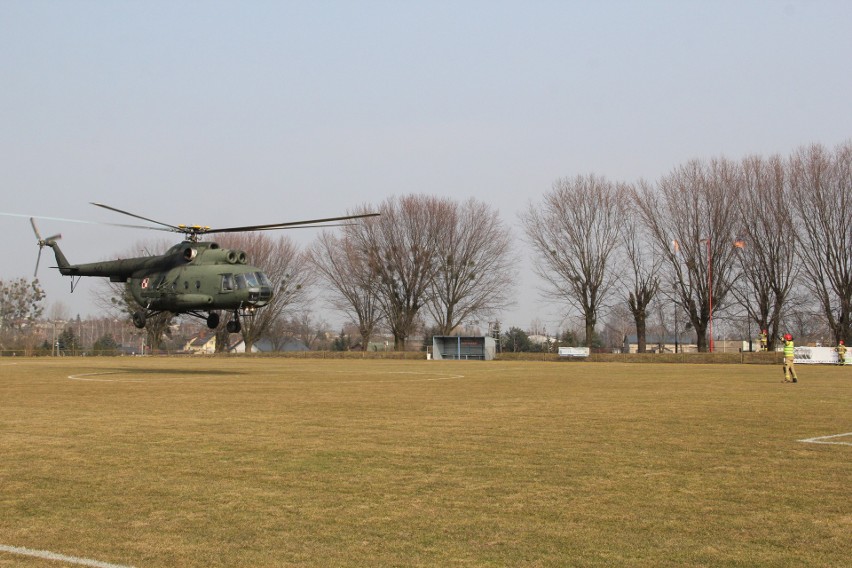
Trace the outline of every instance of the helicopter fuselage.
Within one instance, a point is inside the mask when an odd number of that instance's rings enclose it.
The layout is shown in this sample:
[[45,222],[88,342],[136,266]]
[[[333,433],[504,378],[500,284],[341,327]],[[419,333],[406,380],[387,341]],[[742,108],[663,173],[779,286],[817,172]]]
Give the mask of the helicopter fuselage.
[[72,277],[92,276],[109,278],[113,282],[126,282],[136,302],[143,308],[151,312],[167,311],[175,313],[202,311],[252,309],[264,306],[272,299],[272,286],[268,278],[259,268],[247,265],[246,254],[242,251],[221,248],[217,243],[184,241],[172,247],[163,255],[149,256],[75,265],[69,264],[54,240],[45,244],[53,248],[60,273]]

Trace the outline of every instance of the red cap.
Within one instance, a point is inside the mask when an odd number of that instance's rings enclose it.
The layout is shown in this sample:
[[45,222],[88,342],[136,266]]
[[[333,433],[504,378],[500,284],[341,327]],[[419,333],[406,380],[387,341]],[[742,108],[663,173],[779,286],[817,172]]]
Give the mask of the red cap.
[[788,333],[784,335],[784,339],[787,341],[791,341],[793,338],[794,337],[790,334]]

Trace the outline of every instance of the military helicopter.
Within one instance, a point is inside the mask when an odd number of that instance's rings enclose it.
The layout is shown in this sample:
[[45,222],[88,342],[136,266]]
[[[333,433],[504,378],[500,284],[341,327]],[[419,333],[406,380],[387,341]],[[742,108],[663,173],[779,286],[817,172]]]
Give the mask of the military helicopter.
[[311,227],[337,226],[342,222],[377,216],[378,212],[302,221],[214,229],[206,226],[191,225],[172,225],[99,203],[92,205],[152,223],[156,226],[103,223],[107,225],[182,233],[185,239],[168,250],[165,254],[83,264],[70,264],[57,244],[61,233],[43,239],[32,216],[30,222],[36,236],[39,249],[36,265],[37,273],[43,247],[49,247],[53,250],[60,275],[71,277],[71,293],[81,277],[104,277],[113,282],[125,282],[140,309],[132,314],[133,324],[138,328],[144,328],[148,318],[163,312],[191,315],[205,320],[210,329],[217,327],[220,320],[218,310],[233,311],[235,316],[227,325],[228,332],[236,333],[241,330],[240,316],[249,317],[258,309],[269,303],[273,295],[273,285],[262,269],[249,265],[245,251],[221,248],[216,242],[200,242],[201,235]]

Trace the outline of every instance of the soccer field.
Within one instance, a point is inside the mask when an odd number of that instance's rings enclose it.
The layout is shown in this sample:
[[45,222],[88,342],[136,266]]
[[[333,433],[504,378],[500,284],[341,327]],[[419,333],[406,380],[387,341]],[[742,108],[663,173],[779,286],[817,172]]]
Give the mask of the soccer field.
[[852,368],[799,365],[800,383],[783,385],[780,366],[542,362],[463,362],[244,358],[125,358],[0,358],[0,566],[200,567],[300,566],[848,566],[852,528]]

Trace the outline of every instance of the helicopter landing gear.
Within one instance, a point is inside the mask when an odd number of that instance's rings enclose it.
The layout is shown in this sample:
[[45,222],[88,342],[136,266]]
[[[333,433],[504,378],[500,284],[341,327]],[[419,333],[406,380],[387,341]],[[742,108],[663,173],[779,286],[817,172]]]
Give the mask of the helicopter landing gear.
[[146,315],[144,311],[137,311],[132,314],[132,321],[135,327],[139,329],[144,329],[146,322]]
[[208,328],[213,329],[218,326],[220,321],[220,317],[218,313],[213,312],[208,315],[206,321]]
[[241,324],[238,315],[235,315],[235,319],[230,320],[226,325],[226,330],[230,333],[239,333],[241,330]]

